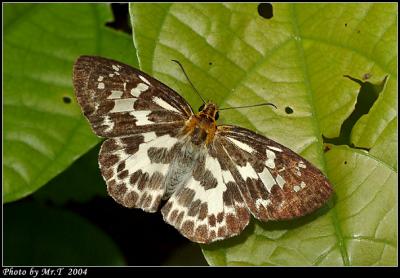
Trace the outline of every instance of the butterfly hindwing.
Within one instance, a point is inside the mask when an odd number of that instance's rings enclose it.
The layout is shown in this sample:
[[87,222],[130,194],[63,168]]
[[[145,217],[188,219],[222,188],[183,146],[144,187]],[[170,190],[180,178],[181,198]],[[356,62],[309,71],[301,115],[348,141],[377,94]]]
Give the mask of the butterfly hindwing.
[[193,114],[191,107],[181,96],[165,85],[146,74],[125,64],[105,58],[92,56],[80,56],[74,66],[74,86],[78,101],[96,134],[103,137],[116,137],[151,131],[158,128],[167,128],[172,124],[181,124]]
[[173,130],[160,132],[150,132],[117,138],[111,138],[105,141],[102,146],[99,157],[99,165],[103,176],[106,181],[109,194],[119,203],[127,207],[141,208],[146,211],[151,212],[155,212],[158,208],[161,200],[165,193],[166,188],[164,182],[172,161],[179,148],[179,140],[176,136],[177,130]]
[[185,236],[193,241],[201,243],[208,243],[237,235],[246,227],[249,222],[250,215],[245,203],[241,196],[237,186],[230,172],[224,165],[225,156],[217,146],[211,145],[208,150],[203,149],[201,154],[196,161],[191,173],[191,175],[185,186],[175,192],[169,199],[161,211],[166,222],[172,225],[176,228]]

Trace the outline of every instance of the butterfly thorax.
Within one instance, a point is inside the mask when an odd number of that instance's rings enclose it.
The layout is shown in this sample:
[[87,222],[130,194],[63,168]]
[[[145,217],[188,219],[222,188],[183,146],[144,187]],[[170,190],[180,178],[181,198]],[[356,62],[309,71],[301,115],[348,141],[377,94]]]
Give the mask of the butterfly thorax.
[[203,154],[200,150],[200,146],[206,146],[213,140],[216,129],[216,122],[217,108],[215,104],[211,103],[208,103],[203,106],[197,114],[191,116],[186,122],[183,132],[187,139],[184,142],[180,151],[176,153],[176,154],[170,165],[169,169],[164,182],[166,190],[162,199],[168,199],[175,191],[180,191],[192,176],[193,169],[198,160],[204,160]]
[[190,117],[185,124],[184,133],[191,136],[191,140],[193,144],[197,145],[201,145],[203,144],[207,145],[211,143],[214,137],[216,129],[216,116],[218,111],[216,105],[212,103],[207,103],[198,113]]

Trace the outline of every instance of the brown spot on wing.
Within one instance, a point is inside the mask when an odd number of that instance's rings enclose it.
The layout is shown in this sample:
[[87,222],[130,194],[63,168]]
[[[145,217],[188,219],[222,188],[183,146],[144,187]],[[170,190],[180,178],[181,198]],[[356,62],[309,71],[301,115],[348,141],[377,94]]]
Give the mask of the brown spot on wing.
[[192,203],[188,212],[189,217],[190,216],[194,216],[197,215],[198,212],[200,208],[201,201],[197,199],[198,200],[196,200]]
[[153,173],[149,181],[148,186],[149,189],[152,190],[162,189],[164,185],[164,177],[161,173],[157,172],[156,172],[154,173]]
[[137,184],[137,189],[141,191],[145,188],[145,186],[148,182],[149,178],[149,174],[146,172],[144,172],[140,177],[140,178]]
[[118,173],[117,177],[121,180],[128,176],[129,171],[128,170],[124,170],[124,171]]
[[193,221],[189,220],[188,220],[184,222],[182,226],[182,233],[185,235],[192,235],[193,233],[194,225]]
[[117,167],[117,172],[120,172],[124,170],[125,168],[125,161],[123,161],[119,163]]
[[184,216],[184,212],[182,211],[181,211],[178,216],[176,221],[176,225],[179,227],[180,226]]
[[232,233],[238,232],[240,228],[238,220],[234,215],[230,214],[229,213],[226,217],[226,223],[228,231]]
[[217,222],[220,223],[223,221],[224,217],[224,213],[223,212],[219,212],[221,213],[218,213],[217,218]]
[[122,203],[122,200],[126,191],[127,191],[127,188],[125,184],[117,184],[115,180],[114,179],[109,181],[108,180],[108,184],[107,189],[109,193],[117,202]]
[[210,215],[208,217],[208,222],[211,227],[215,227],[216,223],[216,219],[214,214]]
[[135,206],[137,201],[139,197],[139,196],[136,192],[132,191],[131,190],[124,198],[124,205],[127,207],[133,207]]
[[200,208],[198,216],[199,220],[202,220],[206,218],[208,213],[208,207],[207,203],[202,203],[200,207]]
[[170,214],[169,218],[172,223],[176,221],[175,220],[178,214],[178,210],[173,210]]
[[226,227],[224,226],[220,227],[218,229],[218,237],[225,237],[226,233]]
[[168,215],[172,207],[172,203],[168,202],[163,206],[162,211],[163,215]]
[[187,188],[183,188],[179,194],[178,199],[179,200],[177,200],[179,204],[185,207],[188,207],[192,202],[195,195],[195,192],[191,189]]
[[141,176],[142,175],[142,171],[140,170],[139,170],[135,172],[131,175],[130,179],[130,183],[132,184],[136,184],[136,183]]
[[208,235],[208,230],[206,225],[201,225],[196,228],[195,234],[194,236],[199,239],[202,240],[207,239]]

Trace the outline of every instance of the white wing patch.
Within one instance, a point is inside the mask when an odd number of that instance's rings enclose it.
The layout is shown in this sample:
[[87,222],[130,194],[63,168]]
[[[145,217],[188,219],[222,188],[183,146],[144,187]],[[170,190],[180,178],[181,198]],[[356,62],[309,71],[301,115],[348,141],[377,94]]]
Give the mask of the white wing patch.
[[227,184],[229,182],[235,182],[235,181],[230,171],[222,171],[222,177],[225,184]]
[[306,185],[303,180],[300,184],[301,185],[295,185],[293,188],[294,191],[297,192],[304,188],[305,188]]
[[302,168],[306,168],[306,165],[302,162],[304,161],[300,161],[299,163],[298,161],[298,167]]
[[140,79],[146,83],[147,84],[151,86],[151,84],[144,76],[140,75],[138,75]]
[[266,167],[265,167],[263,171],[257,175],[259,175],[259,177],[265,186],[269,193],[270,192],[272,188],[276,183],[272,175]]
[[110,113],[114,113],[131,111],[134,109],[133,106],[135,102],[138,99],[134,98],[127,98],[123,99],[115,99],[114,101],[115,103],[113,108],[110,112]]
[[110,131],[114,128],[114,124],[115,124],[110,118],[107,114],[103,119],[104,119],[102,125],[103,125],[107,126],[107,130],[106,128],[105,132],[109,132]]
[[244,181],[246,181],[248,177],[249,178],[257,179],[258,177],[257,173],[255,171],[249,162],[247,162],[245,166],[237,166],[237,168]]
[[132,116],[136,118],[136,126],[141,126],[150,124],[154,124],[154,122],[150,121],[148,118],[148,117],[152,111],[146,110],[139,110],[137,111],[133,111],[129,113]]
[[274,152],[267,149],[266,152],[267,157],[267,161],[265,163],[266,166],[272,169],[276,168],[275,167],[275,160],[276,156]]
[[[217,180],[218,184],[215,188],[209,189],[205,191],[203,186],[200,186],[201,190],[197,190],[195,195],[199,194],[199,199],[204,201],[208,201],[208,207],[209,213],[215,214],[215,215],[219,212],[223,211],[223,202],[212,202],[213,198],[210,196],[220,196],[217,198],[221,199],[223,193],[227,188],[224,182],[223,177],[223,172],[218,161],[214,158],[209,155],[206,156],[205,167],[206,169],[210,170],[213,175]],[[231,179],[226,174],[227,180]],[[195,189],[197,188],[192,188]]]
[[276,178],[276,182],[278,183],[279,187],[281,187],[282,190],[283,188],[283,187],[286,182],[283,178],[281,178],[283,177],[278,174]]
[[154,104],[155,103],[161,107],[167,110],[168,111],[177,112],[175,113],[180,113],[177,109],[168,103],[164,100],[158,97],[154,97],[153,100]]
[[111,93],[111,95],[106,98],[108,99],[120,99],[123,94],[123,91],[116,90],[112,90]]
[[[139,150],[135,154],[126,159],[125,164],[130,173],[133,173],[139,170],[144,170],[150,175],[162,168],[166,164],[158,163],[152,163],[148,155],[148,150],[152,147],[161,147],[169,149],[177,143],[178,139],[171,136],[167,134],[166,135],[160,136],[145,142],[139,145]],[[154,138],[154,132],[151,132],[149,137]]]
[[257,209],[261,208],[259,207],[261,206],[265,208],[267,208],[267,207],[271,202],[268,198],[267,200],[263,199],[259,198],[260,199],[257,199],[255,204],[256,204]]
[[246,144],[240,141],[230,137],[227,137],[234,145],[241,149],[250,153],[251,153],[255,150],[253,148]]
[[135,98],[139,97],[142,92],[146,91],[149,87],[149,86],[143,83],[138,83],[136,87],[131,89],[131,92],[130,92],[132,96],[137,97]]
[[282,152],[282,149],[272,146],[266,146],[270,149],[278,152]]

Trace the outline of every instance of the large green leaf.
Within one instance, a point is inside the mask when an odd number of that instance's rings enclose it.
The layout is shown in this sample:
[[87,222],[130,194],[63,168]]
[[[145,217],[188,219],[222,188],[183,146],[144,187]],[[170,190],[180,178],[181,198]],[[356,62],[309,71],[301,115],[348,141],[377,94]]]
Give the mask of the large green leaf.
[[105,182],[100,172],[98,164],[98,159],[100,144],[94,148],[80,158],[68,168],[49,182],[38,190],[32,195],[35,200],[45,202],[49,200],[53,203],[58,205],[62,205],[70,201],[73,201],[83,203],[90,201],[94,196],[105,196],[107,195]]
[[[394,197],[396,182],[395,157],[380,154],[379,148],[390,142],[388,153],[395,153],[397,142],[394,136],[397,132],[395,125],[397,121],[395,88],[397,84],[397,48],[396,33],[397,19],[396,4],[273,4],[273,17],[267,20],[257,14],[257,4],[130,4],[130,12],[140,67],[178,91],[196,108],[202,103],[193,92],[180,69],[169,60],[176,59],[183,64],[192,81],[203,96],[225,107],[271,102],[278,106],[276,110],[269,107],[223,111],[220,122],[240,125],[261,133],[289,147],[309,160],[325,172],[335,188],[335,195],[326,207],[309,216],[293,221],[260,224],[253,222],[239,237],[202,247],[209,264],[323,265],[394,265],[396,261],[396,201]],[[353,149],[332,146],[330,151],[325,153],[321,134],[327,137],[338,137],[342,123],[353,111],[360,85],[342,76],[347,75],[360,79],[367,74],[371,83],[378,83],[389,76],[386,87],[366,117],[359,120],[352,135],[355,146],[359,143],[360,134],[372,149],[369,154]]]
[[120,265],[124,265],[124,260],[122,253],[111,239],[99,229],[91,224],[86,220],[73,213],[59,209],[54,209],[29,202],[25,203],[16,203],[4,205],[4,264],[9,265]]
[[72,88],[72,66],[77,57],[84,54],[102,55],[130,63],[135,64],[136,60],[131,38],[127,35],[117,32],[105,27],[105,23],[112,19],[110,6],[103,4],[4,4],[4,74],[3,78],[4,124],[3,190],[4,202],[16,200],[32,193],[65,169],[75,160],[100,141],[90,129],[89,125],[82,115],[74,96]]

